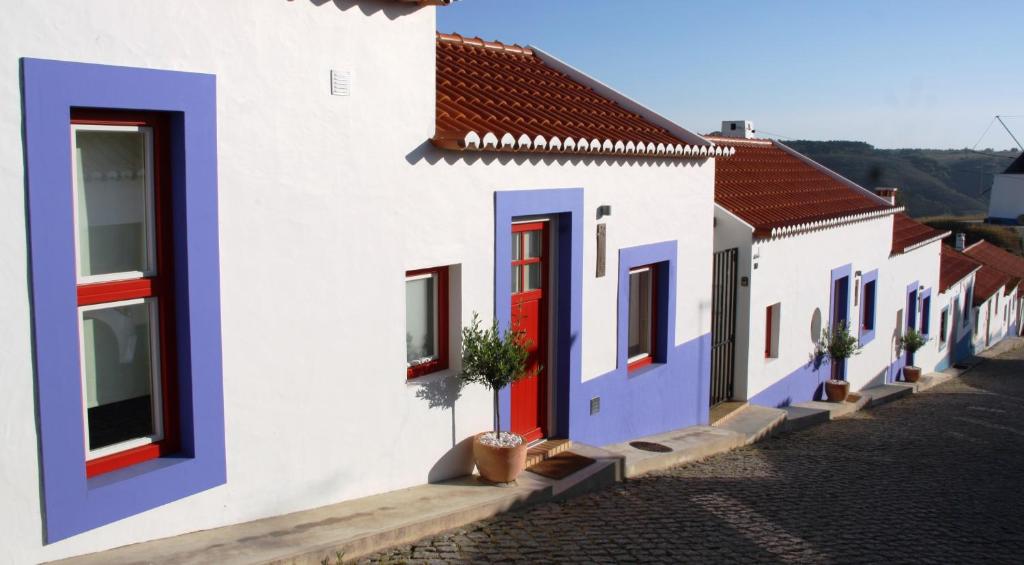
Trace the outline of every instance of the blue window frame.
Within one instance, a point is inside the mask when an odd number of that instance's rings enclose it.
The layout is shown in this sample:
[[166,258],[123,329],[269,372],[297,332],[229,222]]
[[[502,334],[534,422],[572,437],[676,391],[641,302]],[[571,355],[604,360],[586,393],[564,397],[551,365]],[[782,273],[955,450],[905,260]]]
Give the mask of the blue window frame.
[[[46,543],[51,543],[220,485],[226,482],[220,332],[215,76],[210,75],[35,59],[22,59],[22,85],[35,367],[36,371],[39,437]],[[79,349],[72,186],[71,111],[80,108],[155,112],[166,116],[169,123],[171,216],[175,350],[180,447],[173,456],[163,456],[87,479]]]
[[877,320],[877,286],[878,270],[876,269],[864,274],[861,279],[861,293],[859,338],[861,347],[874,339]]
[[931,296],[931,289],[926,289],[921,294],[921,316],[920,331],[922,335],[926,336],[930,334],[930,318]]

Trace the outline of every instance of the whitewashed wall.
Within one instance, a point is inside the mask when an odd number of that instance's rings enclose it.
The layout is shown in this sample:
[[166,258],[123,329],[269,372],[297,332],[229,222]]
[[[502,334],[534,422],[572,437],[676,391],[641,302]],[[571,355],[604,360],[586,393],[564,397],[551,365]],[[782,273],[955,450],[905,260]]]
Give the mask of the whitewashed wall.
[[[890,310],[890,315],[893,331],[895,331],[895,313],[900,309],[904,310],[903,319],[905,325],[907,302],[907,286],[915,281],[926,289],[931,289],[930,314],[930,339],[922,349],[915,353],[915,365],[922,368],[924,373],[933,371],[940,358],[937,328],[938,318],[941,311],[939,293],[939,280],[941,241],[936,241],[907,253],[893,256],[890,261],[893,277],[890,284],[893,294],[893,303]],[[919,298],[917,305],[916,327],[920,328],[922,317],[922,304]]]
[[[972,321],[973,308],[969,304],[967,310],[966,324],[964,320],[964,302],[969,298],[967,294],[968,289],[974,286],[974,274],[972,273],[939,295],[935,305],[937,314],[935,319],[937,324],[941,319],[941,312],[943,308],[948,308],[949,313],[948,328],[948,342],[944,345],[938,342],[937,347],[939,351],[940,358],[939,362],[941,367],[941,358],[949,356],[949,348],[956,349],[957,345],[965,336],[969,336],[973,330]],[[935,339],[939,339],[938,330],[935,330]]]
[[[5,441],[0,468],[0,561],[37,562],[308,508],[419,484],[466,472],[469,461],[465,439],[491,425],[491,403],[485,390],[467,388],[453,408],[433,407],[427,397],[445,391],[445,375],[410,384],[405,381],[403,275],[407,269],[454,264],[452,309],[463,323],[477,310],[488,320],[493,309],[493,191],[584,186],[583,379],[614,369],[617,248],[679,239],[677,342],[682,343],[709,332],[713,162],[609,162],[584,158],[463,156],[438,152],[428,144],[434,124],[434,11],[384,2],[253,2],[245,1],[150,3],[56,1],[24,4],[0,21],[3,72],[0,76],[0,185],[0,254],[0,345],[0,435]],[[28,297],[18,62],[22,56],[217,74],[222,321],[228,481],[225,485],[48,546],[42,546]],[[608,277],[594,278],[596,206],[611,203],[615,214],[608,218]],[[350,97],[329,96],[329,70],[352,70],[354,82]]]
[[[753,228],[723,207],[715,204],[714,252],[737,248],[737,271],[736,276],[740,279],[751,275],[751,256],[753,237]],[[738,279],[736,293],[736,306],[735,337],[734,398],[739,399],[747,398],[746,393],[748,389],[748,357],[747,352],[752,345],[751,339],[750,328],[751,297],[749,286],[742,286]],[[761,305],[762,311],[765,306]]]
[[1019,215],[1024,214],[1024,174],[997,174],[994,178],[991,190],[988,216],[992,218],[1002,218],[1016,221]]
[[[1006,309],[1012,310],[1017,298],[1017,290],[1013,289],[1009,295],[1004,295],[1004,290],[999,290],[978,307],[974,309],[974,315],[977,319],[977,330],[974,334],[973,339],[974,347],[976,352],[985,351],[1009,335],[1009,325],[1007,319]],[[985,334],[989,332],[987,340]]]

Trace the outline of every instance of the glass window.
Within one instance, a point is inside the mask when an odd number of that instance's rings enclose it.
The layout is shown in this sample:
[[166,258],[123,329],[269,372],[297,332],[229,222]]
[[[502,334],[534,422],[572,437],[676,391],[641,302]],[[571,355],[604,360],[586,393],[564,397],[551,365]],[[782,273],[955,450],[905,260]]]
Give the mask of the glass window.
[[948,320],[948,308],[944,308],[941,312],[940,317],[940,333],[939,337],[940,345],[944,345],[948,338],[947,330]]
[[650,266],[632,270],[629,275],[629,310],[628,333],[628,361],[631,368],[635,368],[645,361],[649,364],[654,353],[654,325],[653,321],[654,305],[654,267]]
[[175,415],[164,408],[163,399],[170,397],[175,384],[166,361],[173,357],[173,295],[170,263],[158,264],[162,257],[170,257],[170,233],[156,233],[157,213],[163,214],[161,230],[171,230],[169,198],[161,187],[168,186],[167,168],[158,166],[155,152],[169,146],[160,140],[167,136],[166,120],[161,114],[75,110],[72,114],[72,174],[78,283],[79,336],[87,476],[94,476],[175,451],[176,447]]
[[862,329],[866,331],[874,330],[875,324],[876,285],[876,281],[870,281],[864,285],[862,319]]
[[126,442],[136,446],[162,438],[159,395],[159,353],[153,346],[159,339],[156,317],[155,299],[139,300],[81,308],[82,363],[84,375],[88,460],[116,450],[102,449],[112,446],[123,448]]
[[406,292],[406,348],[407,378],[412,378],[447,368],[448,346],[447,336],[448,332],[448,267],[441,267],[407,272],[405,288]]
[[407,362],[411,364],[419,363],[435,359],[437,351],[436,334],[436,293],[435,274],[406,281],[406,338]]
[[77,212],[78,271],[80,279],[94,283],[100,276],[125,273],[151,273],[153,269],[153,192],[151,163],[152,137],[150,127],[75,125],[74,130],[74,189]]

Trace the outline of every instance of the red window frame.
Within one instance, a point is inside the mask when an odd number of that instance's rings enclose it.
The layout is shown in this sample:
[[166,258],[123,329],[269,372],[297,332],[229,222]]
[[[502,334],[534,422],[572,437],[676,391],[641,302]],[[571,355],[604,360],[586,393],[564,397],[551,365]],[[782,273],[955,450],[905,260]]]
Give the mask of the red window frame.
[[[636,370],[649,365],[653,364],[655,356],[657,352],[658,304],[658,286],[657,281],[658,269],[657,264],[650,264],[630,268],[629,273],[630,277],[633,273],[649,268],[651,285],[650,296],[650,350],[646,356],[627,363],[627,372]],[[627,317],[627,362],[628,360],[628,321]],[[627,316],[630,315],[627,307]]]
[[[180,445],[177,412],[176,346],[175,341],[171,200],[169,124],[165,113],[76,109],[71,112],[71,125],[139,126],[152,128],[153,175],[155,274],[136,278],[76,285],[78,307],[136,299],[155,298],[157,303],[159,341],[161,409],[163,421],[163,438],[158,441],[86,461],[86,476],[89,478],[179,451]],[[85,377],[79,374],[79,381]]]
[[425,375],[447,369],[449,365],[449,312],[448,266],[414,270],[405,272],[405,278],[429,274],[434,275],[436,279],[437,313],[436,320],[437,326],[436,330],[437,340],[437,358],[427,362],[415,365],[407,366],[407,379],[413,379]]

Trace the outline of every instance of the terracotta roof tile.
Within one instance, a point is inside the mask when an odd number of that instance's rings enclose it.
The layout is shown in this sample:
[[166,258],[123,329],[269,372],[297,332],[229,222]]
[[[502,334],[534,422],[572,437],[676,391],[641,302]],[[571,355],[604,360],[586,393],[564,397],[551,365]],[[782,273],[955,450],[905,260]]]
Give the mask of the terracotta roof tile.
[[436,132],[432,142],[439,147],[451,149],[506,150],[636,155],[695,158],[730,154],[729,148],[711,144],[691,145],[664,128],[627,109],[544,62],[541,57],[528,48],[454,35],[438,34],[436,44]]
[[893,216],[893,232],[891,253],[895,255],[909,251],[920,245],[946,237],[951,232],[938,230],[914,220],[905,214],[900,213]]
[[1012,277],[1024,278],[1024,258],[986,241],[982,240],[966,248],[964,254],[984,264]]
[[750,140],[719,137],[708,137],[712,142],[730,144],[736,151],[731,158],[716,162],[715,201],[755,228],[756,237],[770,237],[774,229],[825,223],[829,220],[874,213],[888,213],[896,208],[862,189],[852,187],[770,140]]
[[982,267],[981,263],[971,259],[962,253],[949,246],[944,244],[941,248],[940,263],[940,288],[939,293],[944,292],[976,270]]
[[992,267],[985,265],[979,270],[975,276],[975,283],[973,293],[973,305],[978,306],[983,303],[1002,288],[1009,285],[1012,281],[1012,277]]

